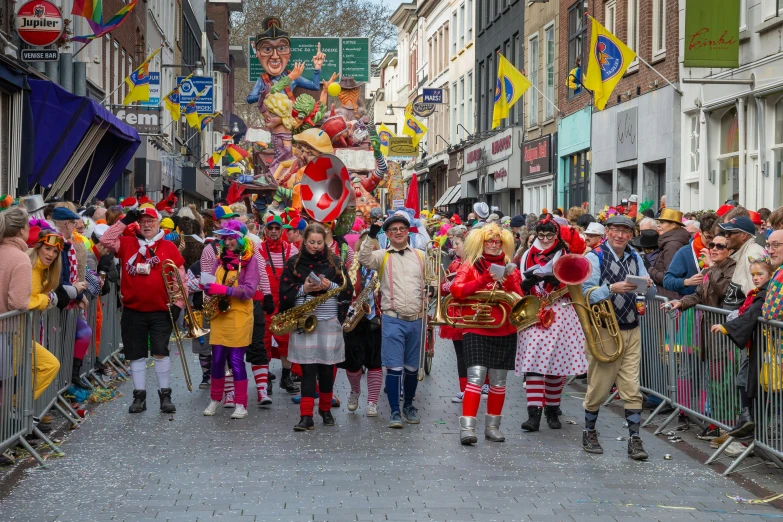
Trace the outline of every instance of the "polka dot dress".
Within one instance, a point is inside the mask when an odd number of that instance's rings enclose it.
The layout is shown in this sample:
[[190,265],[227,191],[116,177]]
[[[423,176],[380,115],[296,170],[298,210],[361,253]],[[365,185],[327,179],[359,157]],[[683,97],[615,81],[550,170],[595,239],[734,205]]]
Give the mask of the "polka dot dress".
[[570,303],[569,298],[560,298],[550,308],[555,314],[554,323],[548,328],[543,328],[540,324],[522,331],[518,334],[518,343],[515,364],[515,374],[519,376],[529,372],[539,373],[544,375],[563,376],[585,374],[587,370],[587,360],[585,354],[585,336],[573,306],[562,306],[563,303]]

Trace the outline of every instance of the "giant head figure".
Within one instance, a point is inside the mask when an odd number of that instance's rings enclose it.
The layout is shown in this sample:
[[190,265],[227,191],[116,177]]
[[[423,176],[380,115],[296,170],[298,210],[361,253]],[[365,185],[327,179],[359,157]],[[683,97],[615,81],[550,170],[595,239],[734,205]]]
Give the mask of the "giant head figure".
[[289,61],[291,53],[289,36],[288,32],[282,29],[280,19],[276,17],[268,17],[263,20],[261,31],[256,37],[255,42],[255,49],[257,58],[267,74],[273,77],[279,76],[284,72]]

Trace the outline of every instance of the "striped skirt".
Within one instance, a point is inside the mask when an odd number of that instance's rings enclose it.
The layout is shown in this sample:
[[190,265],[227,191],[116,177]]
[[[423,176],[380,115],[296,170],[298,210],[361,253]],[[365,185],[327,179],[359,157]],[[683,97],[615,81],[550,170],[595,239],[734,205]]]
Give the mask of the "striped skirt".
[[315,330],[309,333],[294,332],[290,333],[288,356],[289,361],[300,364],[336,364],[345,361],[345,349],[342,324],[335,318],[324,320],[319,319]]

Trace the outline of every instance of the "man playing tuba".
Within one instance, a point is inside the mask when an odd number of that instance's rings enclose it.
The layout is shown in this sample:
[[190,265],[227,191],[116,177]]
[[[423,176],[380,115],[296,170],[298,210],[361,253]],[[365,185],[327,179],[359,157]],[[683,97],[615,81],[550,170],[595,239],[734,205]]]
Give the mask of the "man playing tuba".
[[584,400],[585,418],[585,427],[582,440],[583,448],[587,453],[602,454],[603,450],[597,438],[596,423],[600,407],[615,384],[624,403],[625,415],[629,430],[628,457],[635,460],[644,460],[648,458],[639,435],[642,406],[639,377],[641,356],[641,336],[634,283],[625,282],[628,275],[647,278],[649,287],[652,283],[641,258],[628,244],[633,235],[635,224],[630,218],[619,215],[606,220],[607,241],[585,255],[592,267],[591,275],[583,284],[584,293],[597,286],[589,295],[589,305],[609,298],[619,325],[619,334],[624,348],[622,354],[612,362],[599,362],[593,354],[588,352],[588,389]]

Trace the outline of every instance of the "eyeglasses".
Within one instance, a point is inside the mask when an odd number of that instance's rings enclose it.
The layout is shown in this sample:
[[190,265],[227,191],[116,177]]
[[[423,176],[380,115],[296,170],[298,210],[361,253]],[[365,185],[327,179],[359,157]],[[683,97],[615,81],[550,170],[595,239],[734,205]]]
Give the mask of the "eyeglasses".
[[767,242],[767,247],[771,248],[776,250],[782,247],[783,247],[783,243],[777,242]]
[[64,239],[62,236],[55,234],[48,234],[43,237],[38,239],[37,243],[41,243],[47,245],[55,247],[60,251],[62,251],[64,247]]
[[394,228],[389,228],[388,231],[390,233],[407,233],[407,230],[409,230],[405,227],[392,227]]
[[539,233],[537,236],[538,240],[543,241],[550,241],[554,239],[555,238],[555,234],[551,233],[545,233],[547,234]]
[[502,245],[502,241],[498,239],[489,239],[484,241],[485,245],[490,246],[500,246]]
[[280,45],[275,47],[269,46],[261,46],[257,48],[258,52],[262,55],[267,56],[271,56],[275,50],[279,55],[285,55],[290,54],[290,45]]
[[633,235],[633,230],[630,229],[626,227],[609,227],[608,230],[609,231],[615,234]]
[[708,245],[709,249],[721,250],[725,250],[729,247],[726,245],[727,244],[710,242]]

